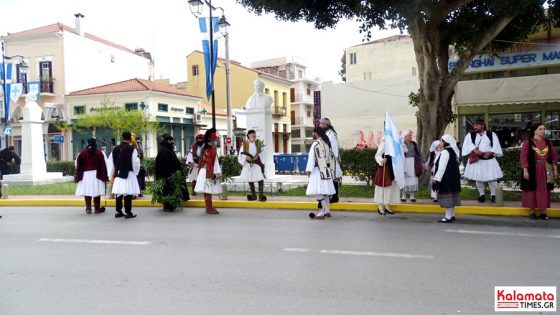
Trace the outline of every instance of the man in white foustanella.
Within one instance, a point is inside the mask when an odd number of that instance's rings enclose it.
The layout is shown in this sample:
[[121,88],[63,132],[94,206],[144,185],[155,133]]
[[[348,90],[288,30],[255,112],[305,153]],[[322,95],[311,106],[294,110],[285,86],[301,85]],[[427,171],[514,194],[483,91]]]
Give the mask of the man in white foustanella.
[[186,163],[188,164],[189,168],[187,179],[187,181],[192,183],[192,195],[194,196],[197,194],[194,190],[196,183],[199,167],[198,169],[199,160],[202,150],[204,143],[204,134],[198,134],[195,138],[195,143],[192,144],[191,148],[187,154]]
[[323,117],[325,118],[321,118],[319,126],[325,131],[325,133],[329,139],[331,146],[331,150],[334,156],[335,160],[335,171],[333,181],[336,193],[330,197],[330,203],[335,203],[339,201],[339,185],[342,179],[343,173],[340,164],[340,158],[339,145],[338,141],[337,134],[329,118]]
[[317,214],[313,213],[309,214],[310,218],[315,219],[325,219],[325,217],[331,217],[330,208],[330,196],[335,194],[335,188],[333,183],[333,179],[335,175],[334,164],[335,159],[331,150],[330,141],[323,129],[319,127],[315,127],[313,131],[314,142],[311,146],[306,167],[306,173],[309,177],[308,187],[307,185],[306,195],[311,196],[316,196],[318,202],[321,203],[321,209]]
[[479,193],[478,202],[485,202],[485,183],[488,183],[491,194],[491,202],[495,202],[496,191],[498,184],[498,180],[504,176],[496,158],[502,156],[503,154],[498,137],[494,132],[487,131],[484,120],[479,119],[474,122],[473,126],[474,130],[467,134],[464,140],[462,150],[462,156],[469,156],[464,175],[465,178],[476,181],[476,186]]
[[239,151],[238,162],[242,165],[242,169],[240,177],[240,180],[249,183],[251,194],[246,197],[250,201],[257,200],[257,197],[255,187],[255,182],[257,182],[259,193],[258,200],[263,202],[267,200],[264,194],[264,170],[265,166],[264,144],[261,140],[257,139],[256,132],[255,130],[249,130],[247,133],[247,140],[244,141]]

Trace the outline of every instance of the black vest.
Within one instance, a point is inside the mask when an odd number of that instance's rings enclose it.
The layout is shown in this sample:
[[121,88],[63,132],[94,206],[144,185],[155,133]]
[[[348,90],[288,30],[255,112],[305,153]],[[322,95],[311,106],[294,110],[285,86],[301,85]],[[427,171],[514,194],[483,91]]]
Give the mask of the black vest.
[[[439,193],[457,193],[461,191],[459,165],[455,151],[451,147],[447,147],[443,148],[449,153],[449,159],[443,176],[439,185]],[[435,173],[437,173],[439,167],[439,163],[440,159],[437,159],[435,166]],[[441,153],[440,156],[441,159]]]
[[128,177],[129,171],[133,171],[132,164],[132,155],[134,151],[134,147],[133,147],[128,143],[124,142],[114,148],[112,152],[113,162],[115,166],[115,170],[116,176],[125,179]]

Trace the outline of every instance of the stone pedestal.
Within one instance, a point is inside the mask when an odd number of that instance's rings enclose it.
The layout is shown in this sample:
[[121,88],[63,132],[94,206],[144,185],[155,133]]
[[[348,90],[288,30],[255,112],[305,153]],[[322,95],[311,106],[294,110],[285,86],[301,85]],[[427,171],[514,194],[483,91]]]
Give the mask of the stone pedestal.
[[17,184],[32,185],[71,181],[73,177],[69,176],[63,177],[62,172],[55,172],[47,173],[43,139],[43,131],[42,126],[44,122],[41,117],[43,112],[41,108],[36,102],[33,97],[28,95],[26,99],[26,104],[23,110],[23,120],[21,121],[22,129],[22,148],[21,157],[20,174],[4,175],[2,182],[10,184]]
[[257,109],[245,110],[244,113],[246,117],[246,129],[247,131],[252,129],[256,131],[257,138],[265,142],[264,152],[266,158],[265,165],[265,173],[267,178],[272,178],[275,174],[275,169],[273,156],[274,152],[274,144],[272,134],[272,112],[270,108],[264,109]]

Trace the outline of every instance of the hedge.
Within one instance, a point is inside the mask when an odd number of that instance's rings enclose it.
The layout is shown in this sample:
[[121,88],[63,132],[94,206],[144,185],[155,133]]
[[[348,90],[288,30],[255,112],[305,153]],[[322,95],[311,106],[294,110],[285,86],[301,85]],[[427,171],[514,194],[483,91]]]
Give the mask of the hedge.
[[75,174],[75,165],[74,161],[48,161],[47,164],[47,172],[62,172],[64,177],[65,176],[74,176]]

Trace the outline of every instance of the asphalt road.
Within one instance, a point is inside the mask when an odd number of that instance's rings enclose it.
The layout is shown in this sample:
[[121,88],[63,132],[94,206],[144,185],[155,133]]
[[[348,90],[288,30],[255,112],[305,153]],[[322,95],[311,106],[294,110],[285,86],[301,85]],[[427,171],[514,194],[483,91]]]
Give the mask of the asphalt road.
[[219,216],[205,216],[202,209],[187,209],[166,213],[154,208],[135,209],[139,217],[129,220],[113,218],[112,214],[86,215],[81,208],[14,208],[2,207],[0,223],[0,314],[488,314],[494,311],[494,286],[513,285],[553,286],[560,284],[560,220],[534,221],[521,218],[462,216],[453,224],[434,223],[440,216],[427,214],[401,214],[385,217],[372,213],[334,212],[334,218],[323,221],[313,221],[307,218],[307,212],[295,211],[223,209]]

